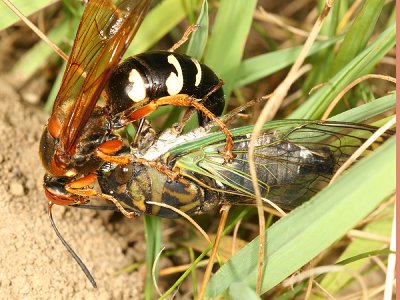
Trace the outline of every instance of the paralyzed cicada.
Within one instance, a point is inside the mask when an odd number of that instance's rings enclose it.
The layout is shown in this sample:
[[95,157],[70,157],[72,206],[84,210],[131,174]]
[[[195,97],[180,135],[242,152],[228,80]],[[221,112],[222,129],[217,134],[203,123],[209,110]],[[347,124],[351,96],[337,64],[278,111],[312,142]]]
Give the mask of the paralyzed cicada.
[[[106,164],[98,170],[98,179],[102,192],[114,198],[126,215],[143,213],[176,219],[180,215],[166,207],[161,207],[153,202],[164,203],[179,209],[189,215],[202,214],[216,206],[225,203],[247,204],[254,203],[254,191],[249,169],[248,148],[253,126],[231,129],[234,143],[233,152],[235,156],[233,162],[225,163],[223,155],[224,135],[220,133],[206,134],[201,128],[185,135],[174,136],[174,129],[168,130],[156,140],[148,149],[132,152],[133,156],[148,163],[134,162],[128,165]],[[292,209],[303,203],[327,185],[337,170],[349,157],[378,128],[366,125],[351,123],[296,120],[283,120],[265,123],[263,132],[257,139],[255,159],[258,184],[263,197],[286,209]],[[381,143],[394,133],[388,131],[375,145]],[[162,165],[173,172],[172,176],[161,169],[154,164]]]

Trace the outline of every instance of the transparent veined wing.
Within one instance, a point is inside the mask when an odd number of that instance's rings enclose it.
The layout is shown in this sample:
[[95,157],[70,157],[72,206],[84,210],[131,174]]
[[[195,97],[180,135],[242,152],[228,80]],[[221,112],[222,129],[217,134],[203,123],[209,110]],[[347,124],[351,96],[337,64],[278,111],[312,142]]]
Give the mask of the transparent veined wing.
[[59,138],[58,155],[70,155],[74,152],[77,140],[88,120],[112,72],[116,67],[138,29],[150,5],[151,0],[89,0],[83,14],[63,78],[62,83],[54,104],[48,127],[52,135]]
[[[283,120],[266,123],[262,133],[257,139],[255,154],[255,160],[258,183],[262,196],[287,209],[293,208],[307,200],[329,183],[330,180],[337,170],[362,143],[378,129],[376,127],[352,123],[293,120]],[[232,163],[225,163],[223,158],[224,136],[218,133],[180,145],[170,150],[168,155],[164,157],[165,161],[173,162],[176,169],[184,176],[207,188],[215,190],[225,194],[230,194],[227,199],[236,202],[247,201],[254,198],[254,191],[249,169],[248,149],[253,127],[249,126],[232,130],[235,144],[234,149],[235,158]],[[366,152],[370,151],[394,133],[388,132],[372,145]]]

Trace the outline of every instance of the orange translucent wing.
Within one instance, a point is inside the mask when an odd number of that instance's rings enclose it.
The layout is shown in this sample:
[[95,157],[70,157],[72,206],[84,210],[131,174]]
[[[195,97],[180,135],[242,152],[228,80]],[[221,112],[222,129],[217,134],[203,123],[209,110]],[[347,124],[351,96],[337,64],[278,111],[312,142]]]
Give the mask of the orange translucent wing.
[[151,0],[89,0],[82,17],[58,95],[57,95],[48,127],[52,135],[59,138],[58,155],[73,154],[77,141],[91,114],[112,72],[116,67],[138,29],[150,5]]

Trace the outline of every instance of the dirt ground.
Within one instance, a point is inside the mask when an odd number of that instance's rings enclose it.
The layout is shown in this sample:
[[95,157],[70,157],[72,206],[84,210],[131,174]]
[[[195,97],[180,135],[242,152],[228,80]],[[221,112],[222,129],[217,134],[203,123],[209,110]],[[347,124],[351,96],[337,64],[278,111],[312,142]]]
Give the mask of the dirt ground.
[[42,189],[42,180],[44,172],[38,157],[38,144],[42,129],[48,117],[42,111],[22,101],[20,96],[9,83],[0,78],[0,191],[1,198],[0,213],[0,259],[2,269],[0,273],[0,299],[142,299],[144,268],[132,273],[115,276],[115,272],[132,263],[144,261],[144,252],[145,246],[142,219],[110,222],[111,213],[60,207],[53,207],[53,215],[59,230],[85,263],[97,282],[98,290],[93,289],[90,283],[56,236],[50,225],[47,214],[47,204]]

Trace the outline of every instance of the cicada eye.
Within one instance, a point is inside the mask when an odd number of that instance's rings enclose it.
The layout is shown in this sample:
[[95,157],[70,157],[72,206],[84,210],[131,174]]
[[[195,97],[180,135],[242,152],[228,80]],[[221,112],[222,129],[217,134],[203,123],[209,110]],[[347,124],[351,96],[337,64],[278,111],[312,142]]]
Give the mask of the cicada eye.
[[132,69],[129,74],[128,80],[129,82],[126,88],[126,92],[130,99],[135,102],[138,102],[146,98],[146,85],[144,80],[142,76],[136,69]]
[[125,166],[119,166],[116,168],[114,173],[116,182],[121,185],[126,184],[132,178],[134,170],[132,166],[131,165],[127,165]]

